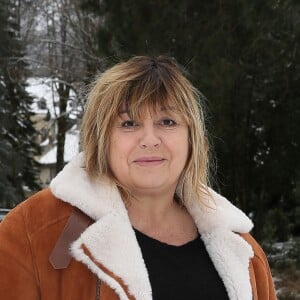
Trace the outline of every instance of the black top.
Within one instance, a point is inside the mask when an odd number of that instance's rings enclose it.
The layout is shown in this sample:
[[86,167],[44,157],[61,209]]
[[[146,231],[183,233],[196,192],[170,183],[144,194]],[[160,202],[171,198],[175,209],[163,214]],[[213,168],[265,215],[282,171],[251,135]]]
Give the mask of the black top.
[[207,252],[202,240],[199,235],[196,239],[181,246],[175,246],[164,243],[154,239],[146,235],[135,229],[136,237],[142,251],[143,257],[148,271],[153,293],[153,300],[217,300],[227,300],[229,299],[223,283],[216,270]]

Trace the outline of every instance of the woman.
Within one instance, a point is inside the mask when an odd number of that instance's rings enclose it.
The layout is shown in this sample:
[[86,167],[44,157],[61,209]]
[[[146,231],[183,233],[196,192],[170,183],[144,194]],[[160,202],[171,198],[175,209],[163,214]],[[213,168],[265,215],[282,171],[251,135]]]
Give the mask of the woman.
[[6,299],[50,299],[99,299],[104,300],[119,299],[154,300],[199,299],[221,299],[258,300],[276,299],[270,271],[264,253],[249,234],[252,224],[246,215],[224,198],[209,188],[207,183],[208,151],[205,128],[197,91],[186,78],[172,59],[165,57],[135,57],[109,69],[98,78],[90,91],[82,126],[82,152],[69,163],[52,181],[49,188],[36,194],[15,208],[5,219],[0,228],[0,295]]

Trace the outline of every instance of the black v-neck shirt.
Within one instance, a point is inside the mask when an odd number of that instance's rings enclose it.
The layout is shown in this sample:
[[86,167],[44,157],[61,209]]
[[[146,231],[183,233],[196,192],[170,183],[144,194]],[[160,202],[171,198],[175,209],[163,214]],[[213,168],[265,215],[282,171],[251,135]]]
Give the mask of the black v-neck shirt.
[[152,290],[153,300],[227,300],[229,299],[223,283],[216,270],[207,252],[202,240],[199,235],[196,239],[181,246],[175,246],[164,243],[150,237],[135,229],[134,229],[149,275]]

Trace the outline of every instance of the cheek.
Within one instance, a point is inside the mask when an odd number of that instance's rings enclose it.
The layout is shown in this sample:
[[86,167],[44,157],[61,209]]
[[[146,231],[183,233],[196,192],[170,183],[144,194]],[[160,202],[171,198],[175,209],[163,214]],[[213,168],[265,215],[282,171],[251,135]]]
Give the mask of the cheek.
[[186,157],[187,159],[190,149],[190,148],[188,140],[189,139],[188,132],[184,132],[174,143],[179,155]]
[[109,154],[108,158],[109,164],[113,172],[119,172],[120,169],[124,168],[124,165],[126,165],[128,160],[128,154],[129,152],[128,147],[128,143],[126,143],[126,140],[115,137],[113,135],[110,141]]
[[184,166],[185,166],[187,162],[189,157],[190,151],[188,144],[186,144],[185,147],[182,147],[181,155],[182,157],[182,162]]
[[109,143],[108,159],[109,165],[112,171],[114,172],[115,166],[117,165],[117,161],[116,161],[119,156],[118,154],[118,150],[117,146],[116,141],[112,136]]
[[179,167],[183,169],[185,167],[189,157],[190,153],[190,147],[188,141],[188,135],[184,135],[180,140],[179,139],[175,145],[176,152],[175,154],[177,158],[178,156],[178,160],[177,160]]

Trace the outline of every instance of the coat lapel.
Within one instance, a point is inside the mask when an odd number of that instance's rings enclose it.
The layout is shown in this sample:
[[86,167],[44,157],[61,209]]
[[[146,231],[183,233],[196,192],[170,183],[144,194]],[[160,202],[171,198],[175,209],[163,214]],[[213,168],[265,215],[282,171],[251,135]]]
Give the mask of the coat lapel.
[[88,227],[74,243],[71,248],[72,254],[76,260],[80,261],[87,265],[98,277],[113,289],[114,289],[122,300],[128,299],[131,294],[136,300],[152,300],[151,287],[147,272],[140,248],[138,244],[125,207],[117,188],[109,180],[101,181],[94,181],[89,180],[84,169],[82,153],[79,156],[74,158],[52,181],[49,188],[56,197],[77,207],[90,217],[96,221]]
[[147,272],[142,255],[141,251],[136,240],[135,234],[130,224],[128,219],[120,217],[112,213],[105,216],[90,226],[72,246],[72,252],[75,258],[83,262],[93,271],[98,275],[98,277],[116,291],[122,300],[129,299],[130,295],[134,296],[134,299],[152,300],[151,287]]
[[247,233],[252,229],[253,225],[251,221],[243,212],[233,205],[226,199],[209,188],[203,195],[204,197],[203,201],[206,205],[200,205],[194,201],[187,201],[186,206],[193,218],[197,226],[205,245],[209,255],[225,286],[230,300],[252,300],[252,288],[250,282],[249,267],[249,263],[254,254],[251,246],[237,233]]
[[206,247],[210,257],[224,284],[230,300],[252,300],[252,288],[250,282],[250,277],[248,267],[250,258],[254,255],[251,246],[243,239],[238,235],[230,231],[221,229],[217,229],[212,232],[203,234],[202,238]]
[[[86,264],[99,278],[116,291],[121,300],[129,299],[144,300],[152,300],[151,285],[139,245],[132,227],[125,207],[117,188],[110,181],[94,182],[89,179],[84,169],[83,154],[80,154],[67,165],[50,184],[50,189],[55,196],[68,203],[78,208],[95,220],[95,223],[88,227],[73,244],[71,250],[74,258]],[[228,293],[230,300],[251,300],[252,296],[249,274],[249,261],[253,254],[252,248],[238,233],[249,232],[253,225],[247,216],[223,197],[209,188],[204,206],[195,201],[186,201],[186,207],[194,219],[209,254],[215,267],[223,281]]]

